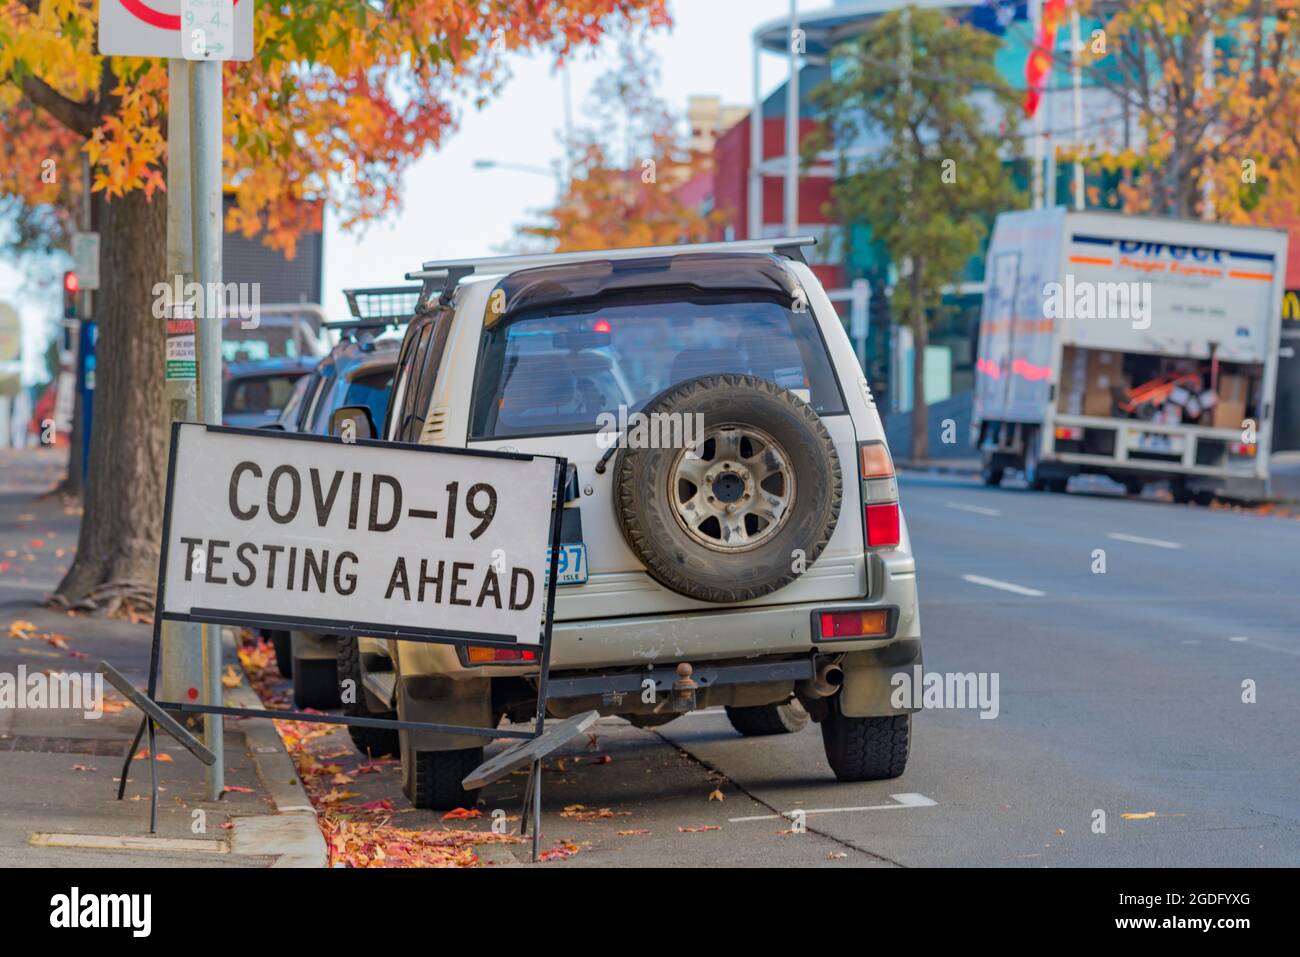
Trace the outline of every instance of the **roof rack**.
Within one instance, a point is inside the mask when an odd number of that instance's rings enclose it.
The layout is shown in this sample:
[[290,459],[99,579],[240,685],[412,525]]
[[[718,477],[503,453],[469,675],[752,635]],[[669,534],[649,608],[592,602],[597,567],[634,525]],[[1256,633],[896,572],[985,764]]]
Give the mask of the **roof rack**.
[[322,329],[339,332],[341,337],[355,341],[361,341],[363,335],[373,336],[381,333],[386,330],[398,330],[409,321],[409,317],[399,319],[387,319],[348,321],[336,321],[323,324]]
[[804,236],[732,241],[550,253],[425,262],[421,269],[405,274],[407,280],[420,280],[424,283],[419,299],[422,306],[431,302],[434,294],[441,294],[444,299],[462,279],[475,274],[493,275],[522,269],[589,261],[613,261],[704,253],[770,253],[806,263],[801,247],[816,245],[816,237]]
[[[422,289],[420,285],[359,288],[343,290],[351,313],[357,320],[388,320],[379,323],[380,327],[395,321],[405,321],[414,316]],[[356,322],[326,323],[326,328],[358,327]]]

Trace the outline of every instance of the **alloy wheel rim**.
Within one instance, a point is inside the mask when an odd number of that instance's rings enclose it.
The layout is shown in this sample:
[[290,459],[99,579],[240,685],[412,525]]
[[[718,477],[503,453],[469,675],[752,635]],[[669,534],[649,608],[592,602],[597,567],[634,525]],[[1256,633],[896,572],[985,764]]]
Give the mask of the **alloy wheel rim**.
[[752,550],[771,540],[787,522],[796,496],[795,478],[789,455],[774,438],[762,430],[748,425],[726,424],[707,429],[698,445],[679,452],[669,472],[668,497],[679,525],[694,542],[716,552],[734,553]]

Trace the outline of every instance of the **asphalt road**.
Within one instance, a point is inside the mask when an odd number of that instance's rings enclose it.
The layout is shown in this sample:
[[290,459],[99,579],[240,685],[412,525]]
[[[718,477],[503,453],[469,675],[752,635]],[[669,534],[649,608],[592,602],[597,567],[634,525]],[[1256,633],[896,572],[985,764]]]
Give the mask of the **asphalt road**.
[[[662,736],[731,781],[748,798],[777,811],[826,809],[806,818],[810,832],[848,853],[838,864],[1072,866],[1213,866],[1298,865],[1300,859],[1300,524],[1294,519],[1131,499],[1097,491],[1062,495],[983,487],[970,478],[915,474],[902,477],[901,494],[918,558],[926,671],[998,673],[1000,706],[996,719],[981,719],[977,710],[928,710],[915,716],[912,759],[904,776],[888,783],[840,784],[827,771],[818,728],[778,738],[741,739],[720,712],[698,714],[659,729]],[[749,829],[771,831],[771,821],[729,821],[733,843]],[[1255,684],[1256,704],[1243,703],[1243,681]],[[1097,810],[1105,811],[1105,833],[1093,833]]]

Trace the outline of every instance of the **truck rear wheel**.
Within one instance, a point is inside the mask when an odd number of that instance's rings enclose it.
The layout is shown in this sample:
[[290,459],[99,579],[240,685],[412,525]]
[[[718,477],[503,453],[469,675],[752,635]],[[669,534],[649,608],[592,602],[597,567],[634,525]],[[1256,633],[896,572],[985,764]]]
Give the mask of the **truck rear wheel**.
[[858,781],[891,779],[903,775],[909,757],[911,721],[911,714],[879,717],[852,717],[841,714],[838,700],[833,700],[827,716],[821,723],[824,747],[828,762],[837,779],[843,781]]
[[795,733],[804,729],[810,721],[808,713],[797,701],[764,705],[739,707],[727,706],[726,711],[728,718],[734,729],[744,736],[764,736],[778,734]]
[[982,454],[981,475],[981,479],[985,485],[993,487],[1000,485],[1004,476],[1004,467],[993,465],[993,455],[987,452]]
[[1048,483],[1041,473],[1040,453],[1039,451],[1036,432],[1030,432],[1025,439],[1025,449],[1022,459],[1022,472],[1028,488],[1033,491],[1042,491],[1048,488]]

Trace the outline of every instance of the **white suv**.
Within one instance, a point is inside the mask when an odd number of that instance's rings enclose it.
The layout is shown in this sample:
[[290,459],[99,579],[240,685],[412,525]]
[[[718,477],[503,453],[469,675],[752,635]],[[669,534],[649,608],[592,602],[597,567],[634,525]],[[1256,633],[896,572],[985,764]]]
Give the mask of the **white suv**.
[[[890,778],[903,773],[909,750],[911,711],[892,702],[891,677],[922,663],[915,568],[890,456],[873,399],[840,318],[799,250],[812,239],[783,239],[434,263],[407,277],[424,282],[419,311],[407,328],[383,437],[390,441],[564,456],[570,464],[555,615],[548,712],[559,718],[591,708],[649,727],[693,709],[723,705],[736,731],[753,736],[800,731],[810,720],[820,723],[829,766],[842,781]],[[353,710],[421,722],[494,727],[503,717],[525,721],[535,707],[537,663],[532,653],[365,639],[340,643],[340,677],[356,679],[366,694]],[[448,808],[474,801],[459,782],[483,758],[482,739],[354,728],[357,745],[374,753],[401,751],[405,793],[419,807]]]

